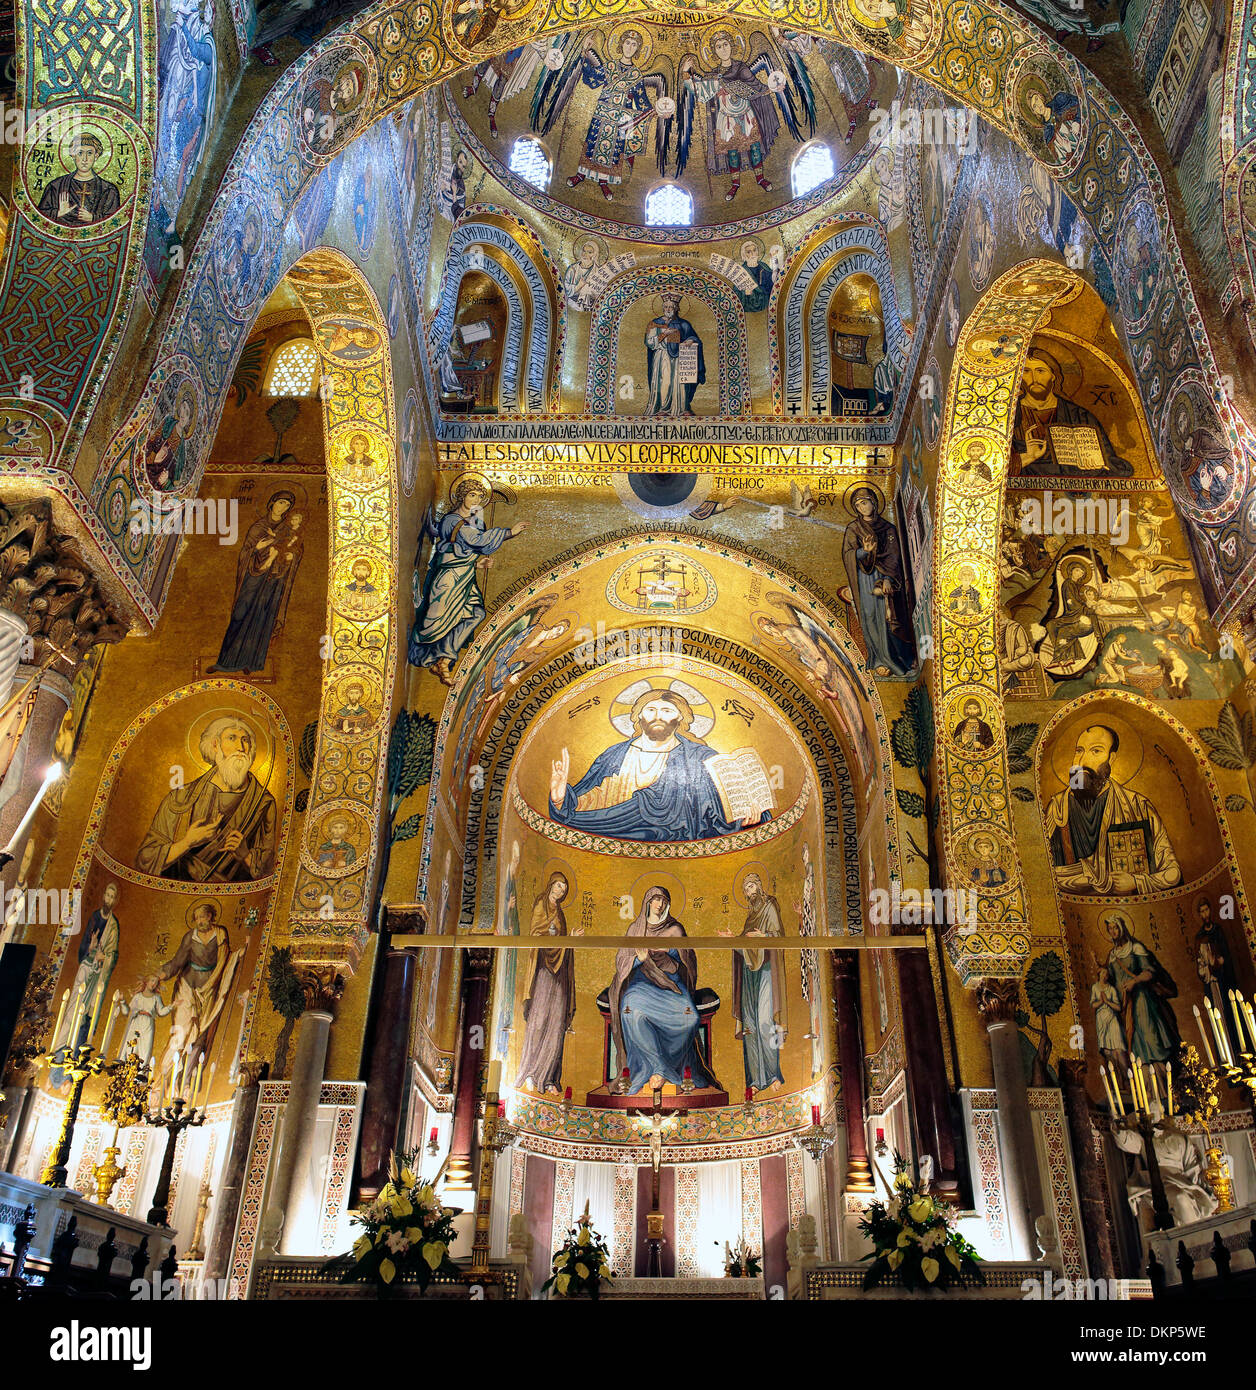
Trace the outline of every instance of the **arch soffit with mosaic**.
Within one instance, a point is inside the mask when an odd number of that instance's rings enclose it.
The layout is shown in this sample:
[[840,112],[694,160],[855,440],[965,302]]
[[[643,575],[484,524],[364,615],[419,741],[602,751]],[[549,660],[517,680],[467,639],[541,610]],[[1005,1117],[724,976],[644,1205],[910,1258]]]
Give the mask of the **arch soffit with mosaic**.
[[[987,290],[961,329],[951,372],[939,452],[934,559],[933,631],[937,650],[932,670],[945,875],[948,887],[970,889],[977,894],[977,926],[946,931],[943,940],[963,983],[973,985],[986,976],[1018,977],[1029,951],[1029,906],[1022,878],[1014,826],[998,646],[998,549],[1018,388],[1029,344],[1054,307],[1082,293],[1085,282],[1055,262],[1032,259],[1008,270]],[[959,722],[952,713],[968,699],[977,699],[995,738],[990,747],[973,751],[952,744],[947,733]],[[992,843],[1006,880],[1001,885],[973,888],[974,840]],[[974,442],[980,445],[990,479],[963,465]]]
[[[379,848],[377,833],[384,788],[389,719],[397,660],[396,579],[398,572],[398,494],[395,408],[386,322],[380,305],[359,269],[342,252],[320,249],[298,261],[292,285],[313,327],[322,379],[330,385],[322,392],[329,517],[328,602],[318,735],[288,926],[297,958],[333,959],[352,970],[365,942]],[[349,680],[363,686],[362,703],[376,713],[372,725],[349,734],[332,733],[332,717]],[[356,854],[348,864],[320,862],[320,845],[330,838],[324,829],[333,817],[345,819]],[[378,347],[366,357],[346,357],[326,329],[355,325],[378,341]],[[338,284],[317,284],[300,278],[301,265],[315,255],[323,273],[332,265],[345,272]]]
[[513,215],[489,205],[473,205],[457,223],[449,239],[437,297],[437,307],[422,338],[429,362],[442,351],[456,306],[460,281],[467,269],[477,267],[476,249],[485,259],[491,258],[508,273],[525,307],[520,379],[524,386],[520,406],[535,414],[556,406],[557,365],[561,359],[566,323],[565,301],[547,253],[530,229]]

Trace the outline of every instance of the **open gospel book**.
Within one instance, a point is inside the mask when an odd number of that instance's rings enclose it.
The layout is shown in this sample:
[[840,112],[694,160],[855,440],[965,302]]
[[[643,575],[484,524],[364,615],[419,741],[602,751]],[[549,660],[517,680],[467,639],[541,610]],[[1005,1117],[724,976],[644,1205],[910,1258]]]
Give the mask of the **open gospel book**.
[[765,811],[774,810],[775,803],[767,772],[757,752],[747,747],[706,759],[703,765],[714,783],[721,801],[724,817],[730,821],[757,824]]

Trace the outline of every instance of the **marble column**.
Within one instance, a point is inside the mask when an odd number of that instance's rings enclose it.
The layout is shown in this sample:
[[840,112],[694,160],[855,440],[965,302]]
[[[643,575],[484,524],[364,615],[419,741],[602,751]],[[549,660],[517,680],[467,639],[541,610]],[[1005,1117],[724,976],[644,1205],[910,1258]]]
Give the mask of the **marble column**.
[[[941,1030],[928,952],[923,947],[895,951],[901,996],[907,1076],[917,1153],[930,1155],[933,1161],[933,1185],[940,1195],[959,1194],[959,1170]],[[918,929],[914,927],[894,927],[894,934],[912,934]]]
[[491,967],[491,951],[473,948],[464,953],[462,980],[462,1015],[456,1088],[450,1154],[446,1175],[446,1194],[466,1194],[465,1211],[473,1208],[476,1188],[475,1177],[480,1064],[484,1058],[488,1039],[487,1008]]
[[1013,1258],[1038,1258],[1034,1223],[1045,1211],[1032,1118],[1030,1113],[1025,1072],[1016,1017],[1020,989],[1019,980],[986,978],[977,987],[977,1003],[988,1032],[998,1109],[998,1126],[1004,1183],[1005,1208],[1008,1214]]
[[214,1280],[228,1277],[244,1180],[247,1169],[260,1088],[268,1064],[254,1059],[248,1059],[240,1064],[238,1082],[233,1104],[228,1153],[219,1177],[212,1232],[204,1268],[204,1278]]
[[1058,1062],[1078,1189],[1082,1229],[1087,1255],[1088,1270],[1090,1278],[1115,1277],[1116,1271],[1107,1201],[1106,1172],[1101,1158],[1096,1155],[1091,1117],[1092,1105],[1086,1087],[1086,1060],[1064,1058]]
[[382,977],[374,1011],[372,1048],[368,1067],[359,1162],[361,1197],[373,1200],[387,1180],[389,1156],[397,1144],[409,1050],[418,950],[414,948],[389,948],[383,950]]
[[301,1232],[294,1230],[295,1205],[300,1197],[300,1179],[307,1170],[335,1003],[341,998],[346,982],[333,966],[296,966],[307,1007],[300,1021],[289,1091],[284,1113],[281,1146],[275,1172],[271,1182],[261,1234],[262,1257],[272,1257],[277,1253],[315,1253],[292,1249]]
[[841,1091],[845,1115],[847,1161],[846,1190],[854,1192],[870,1192],[875,1191],[868,1154],[864,1109],[864,1051],[859,989],[859,952],[833,950],[830,954],[834,1012],[836,1020],[838,1060],[841,1074]]

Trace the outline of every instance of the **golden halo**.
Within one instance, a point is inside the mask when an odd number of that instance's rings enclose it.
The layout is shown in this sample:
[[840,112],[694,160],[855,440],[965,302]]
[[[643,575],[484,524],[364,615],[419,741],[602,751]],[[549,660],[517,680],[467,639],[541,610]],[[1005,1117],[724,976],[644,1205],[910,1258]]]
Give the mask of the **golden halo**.
[[450,483],[447,500],[450,507],[454,505],[453,498],[460,485],[465,481],[474,481],[481,485],[485,491],[491,495],[494,485],[485,474],[473,470],[458,474]]
[[765,892],[770,894],[773,876],[765,864],[759,861],[751,861],[742,865],[735,874],[731,893],[733,901],[741,908],[748,910],[749,906],[744,893],[743,886],[746,878],[753,875],[759,878]]
[[260,713],[231,706],[218,706],[198,714],[188,726],[185,745],[194,765],[205,766],[199,750],[199,741],[208,726],[218,718],[229,716],[238,720],[253,733],[255,754],[251,771],[264,788],[268,786],[274,764],[274,744],[268,724]]
[[700,52],[707,69],[717,68],[720,62],[714,53],[714,40],[721,35],[727,35],[732,45],[735,59],[745,60],[747,53],[747,42],[745,34],[728,25],[722,25],[713,29],[703,38]]
[[862,481],[856,483],[849,487],[843,497],[843,507],[852,518],[857,516],[854,501],[855,494],[862,490],[870,491],[877,499],[878,514],[883,514],[886,503],[884,493],[872,483]]
[[113,144],[96,122],[90,124],[84,123],[71,133],[65,136],[58,147],[58,156],[67,173],[75,168],[72,151],[81,139],[89,136],[99,142],[101,149],[99,156],[93,163],[93,168],[98,171],[107,169],[114,158]]
[[[560,904],[566,915],[566,909],[576,897],[576,878],[568,861],[562,858],[551,856],[546,862],[539,880],[534,891],[529,895],[533,903],[538,896],[544,896],[548,884],[555,873],[561,873],[567,882],[568,892]],[[523,862],[523,851],[527,842],[521,836],[521,866]],[[510,857],[507,855],[504,861],[508,867]]]
[[627,924],[639,914],[645,897],[651,888],[662,887],[670,896],[670,913],[683,923],[683,916],[687,903],[687,893],[684,883],[678,876],[665,870],[651,869],[645,871],[635,879],[629,890],[633,908],[632,918],[626,920],[620,930],[626,930]]
[[185,921],[188,929],[192,929],[194,925],[194,914],[201,907],[208,906],[214,909],[215,915],[215,924],[226,927],[222,920],[222,909],[220,904],[212,899],[201,897],[191,901],[185,911]]
[[638,698],[650,689],[672,691],[687,702],[693,717],[688,733],[695,738],[704,740],[716,722],[715,711],[708,697],[689,683],[678,678],[645,676],[633,682],[614,697],[608,716],[613,727],[625,737],[633,737],[631,711]]
[[653,39],[644,24],[637,22],[631,22],[618,26],[613,32],[607,48],[618,61],[620,57],[623,37],[629,32],[637,33],[642,47],[632,62],[635,67],[643,71],[650,60],[653,49]]
[[1050,756],[1051,768],[1062,788],[1068,788],[1077,738],[1083,729],[1096,725],[1106,725],[1116,732],[1121,745],[1112,759],[1111,779],[1128,785],[1141,769],[1145,751],[1142,737],[1125,716],[1114,711],[1112,705],[1106,705],[1086,707],[1055,731]]

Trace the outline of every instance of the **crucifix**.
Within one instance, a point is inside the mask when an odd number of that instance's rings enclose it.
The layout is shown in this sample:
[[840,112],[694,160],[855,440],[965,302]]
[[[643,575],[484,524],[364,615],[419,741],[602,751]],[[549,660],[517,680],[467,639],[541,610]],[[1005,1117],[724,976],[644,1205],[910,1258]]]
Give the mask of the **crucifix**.
[[639,1128],[647,1132],[652,1171],[651,1208],[647,1215],[647,1277],[662,1277],[661,1251],[664,1243],[664,1217],[660,1207],[660,1179],[662,1162],[664,1130],[675,1128],[688,1111],[682,1108],[665,1112],[663,1108],[662,1077],[652,1076],[652,1103],[650,1109],[630,1108],[628,1114],[634,1118]]

